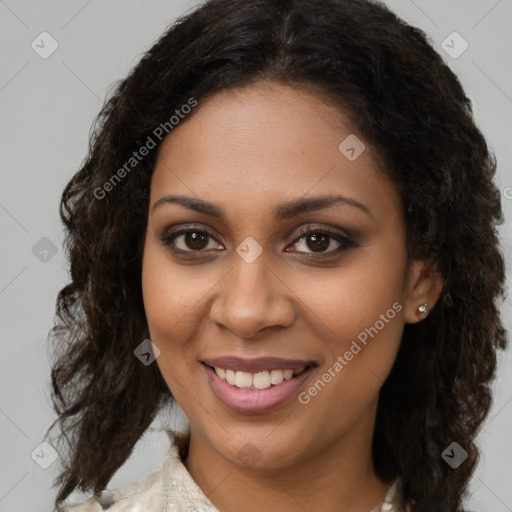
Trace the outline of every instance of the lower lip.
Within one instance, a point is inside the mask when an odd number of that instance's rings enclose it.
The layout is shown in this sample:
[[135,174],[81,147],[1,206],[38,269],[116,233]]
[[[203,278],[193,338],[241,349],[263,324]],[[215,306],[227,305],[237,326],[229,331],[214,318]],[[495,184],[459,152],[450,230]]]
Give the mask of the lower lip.
[[282,405],[291,397],[297,394],[300,388],[313,372],[314,368],[310,366],[305,369],[300,375],[291,379],[285,380],[282,383],[263,390],[253,390],[245,388],[239,388],[229,384],[220,378],[211,367],[203,364],[211,386],[213,391],[217,397],[224,405],[233,410],[240,413],[251,414],[267,412]]

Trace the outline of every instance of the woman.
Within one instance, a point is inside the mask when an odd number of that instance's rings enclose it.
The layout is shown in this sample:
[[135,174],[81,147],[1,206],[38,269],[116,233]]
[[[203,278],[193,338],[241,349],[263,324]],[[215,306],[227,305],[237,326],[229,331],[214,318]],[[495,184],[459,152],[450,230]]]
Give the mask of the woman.
[[[474,440],[489,410],[497,350],[506,348],[506,340],[497,305],[503,294],[504,269],[496,232],[502,217],[499,195],[492,182],[497,165],[472,117],[470,103],[459,82],[419,30],[404,23],[381,4],[364,0],[211,0],[172,26],[119,86],[100,114],[88,159],[63,192],[61,214],[66,227],[72,282],[60,292],[54,336],[67,344],[58,351],[52,374],[54,404],[69,451],[60,478],[55,510],[261,511],[463,511],[462,496],[479,459]],[[102,492],[156,416],[176,401],[191,423],[188,433],[174,436],[160,471],[124,488]],[[95,497],[76,507],[60,508],[73,490],[94,491]]]

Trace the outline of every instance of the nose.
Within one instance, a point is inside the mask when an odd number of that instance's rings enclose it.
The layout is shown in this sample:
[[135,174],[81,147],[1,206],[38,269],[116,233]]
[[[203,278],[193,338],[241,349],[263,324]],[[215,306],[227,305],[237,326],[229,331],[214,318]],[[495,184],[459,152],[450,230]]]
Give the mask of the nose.
[[282,276],[269,266],[264,257],[260,256],[256,261],[249,263],[236,256],[237,260],[231,270],[219,284],[218,292],[211,306],[210,313],[210,319],[219,326],[229,330],[242,339],[252,339],[265,329],[284,327],[289,327],[295,320],[295,309],[293,303],[293,293],[287,286]]

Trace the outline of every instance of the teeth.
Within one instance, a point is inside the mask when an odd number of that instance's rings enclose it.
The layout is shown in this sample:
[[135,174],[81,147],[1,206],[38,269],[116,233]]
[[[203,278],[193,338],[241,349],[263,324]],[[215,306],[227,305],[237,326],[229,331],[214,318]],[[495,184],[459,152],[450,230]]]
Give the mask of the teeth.
[[290,380],[295,376],[299,375],[304,371],[306,367],[282,370],[278,369],[253,373],[238,371],[227,370],[215,367],[214,369],[219,378],[226,381],[229,384],[241,388],[250,388],[262,390],[270,388],[271,386],[280,384],[285,380]]
[[252,384],[255,388],[260,389],[266,389],[272,386],[271,385],[270,373],[267,371],[257,373],[253,374],[252,379]]
[[234,385],[235,385],[235,372],[231,370],[226,370],[225,373],[225,379],[229,384]]
[[251,373],[237,371],[236,373],[235,371],[235,385],[240,388],[244,387],[245,388],[249,387],[252,385],[253,377]]
[[280,384],[284,379],[284,371],[282,370],[273,370],[270,372],[270,376],[271,384],[274,385]]

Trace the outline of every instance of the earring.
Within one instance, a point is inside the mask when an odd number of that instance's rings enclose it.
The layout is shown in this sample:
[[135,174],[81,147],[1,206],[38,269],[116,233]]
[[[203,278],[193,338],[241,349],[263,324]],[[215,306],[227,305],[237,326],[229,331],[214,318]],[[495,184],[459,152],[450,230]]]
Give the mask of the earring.
[[427,316],[430,310],[429,307],[428,302],[426,302],[424,303],[419,305],[417,309],[417,312],[421,315],[425,317]]

